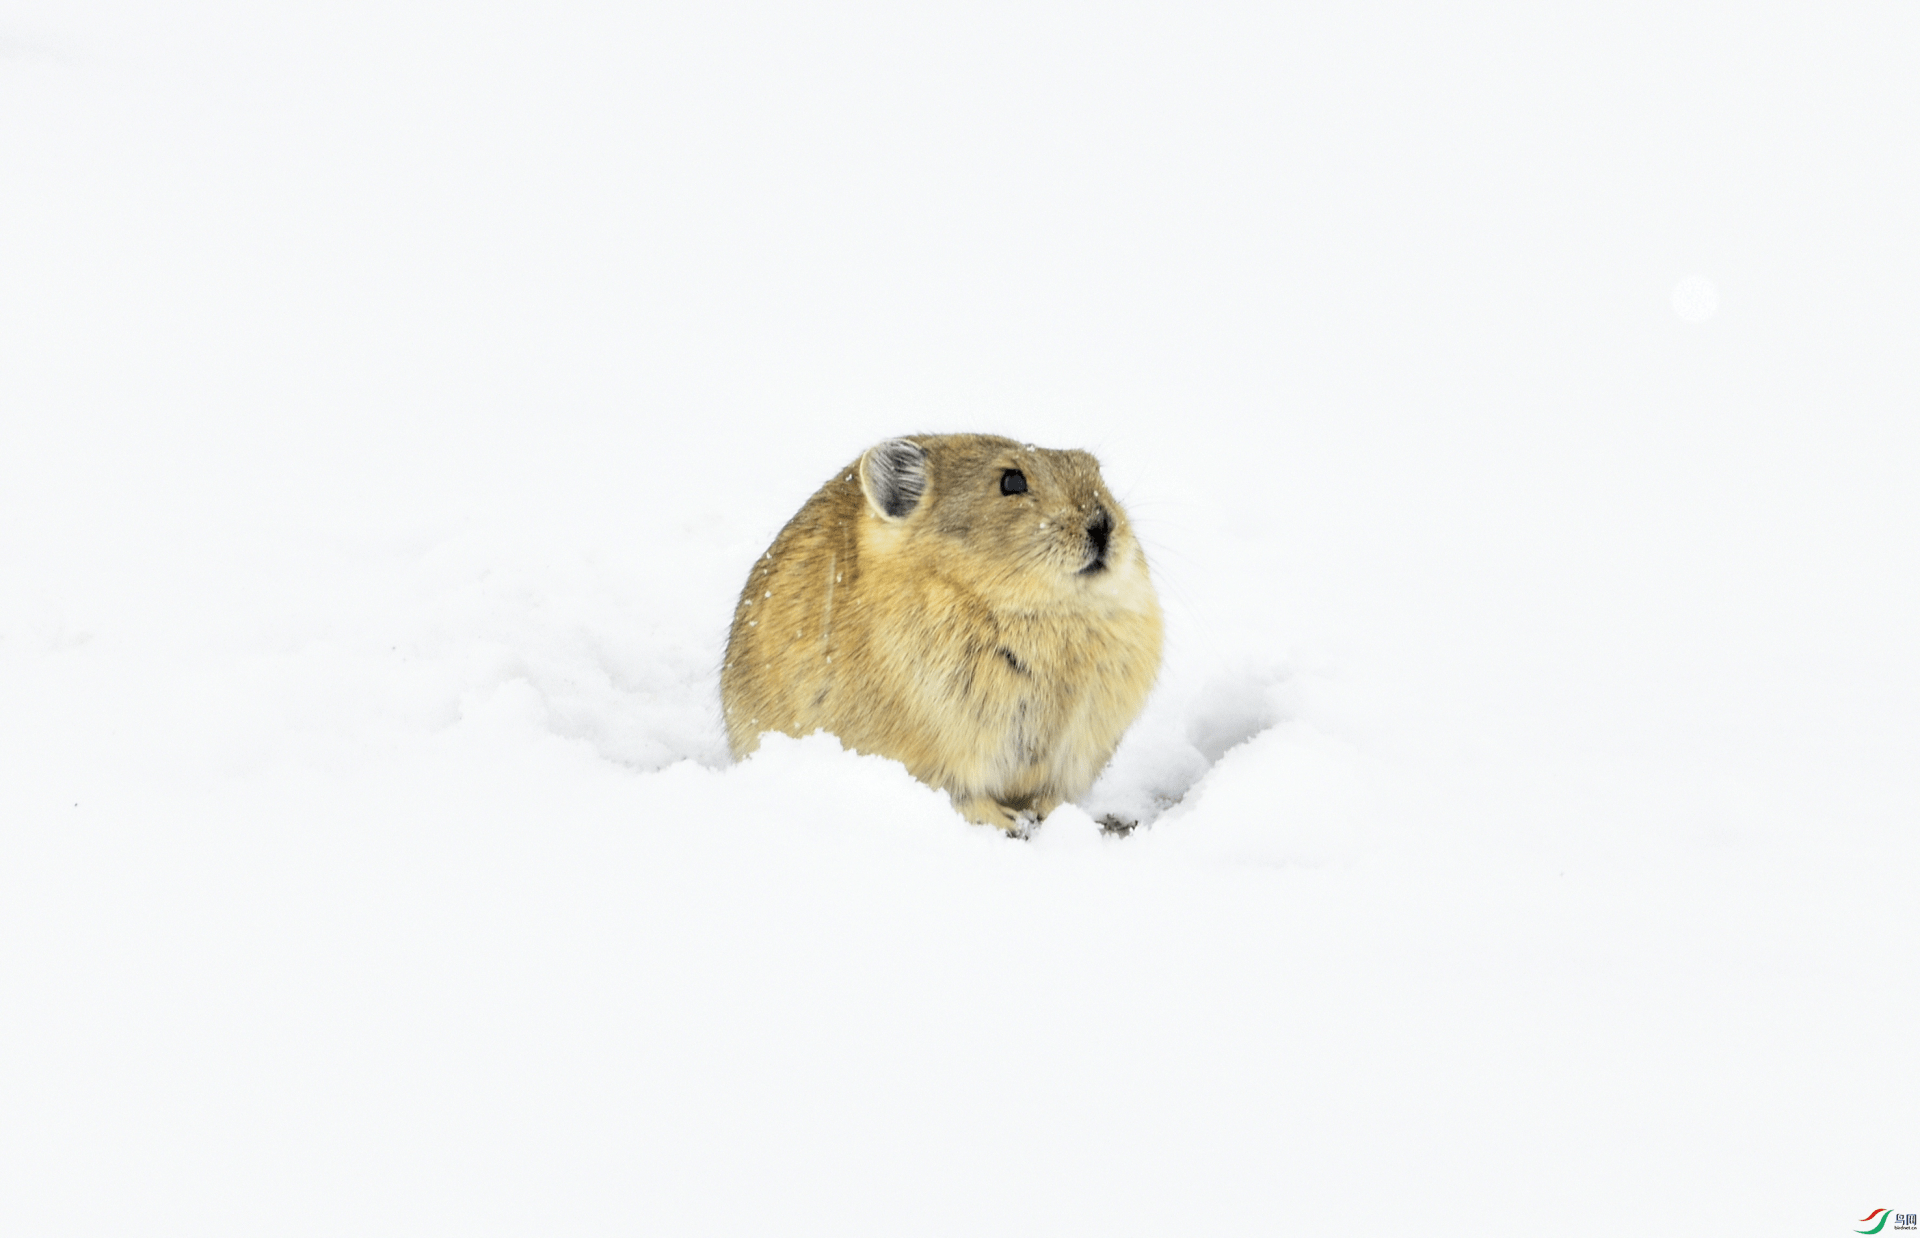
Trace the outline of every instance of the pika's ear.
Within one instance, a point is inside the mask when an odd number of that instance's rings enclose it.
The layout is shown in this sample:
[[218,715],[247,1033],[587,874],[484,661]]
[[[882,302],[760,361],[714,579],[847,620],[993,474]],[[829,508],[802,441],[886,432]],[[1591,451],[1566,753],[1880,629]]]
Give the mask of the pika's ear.
[[858,471],[861,487],[872,509],[885,520],[900,520],[909,515],[918,504],[926,488],[926,451],[908,439],[896,438],[884,441],[870,448],[861,458]]

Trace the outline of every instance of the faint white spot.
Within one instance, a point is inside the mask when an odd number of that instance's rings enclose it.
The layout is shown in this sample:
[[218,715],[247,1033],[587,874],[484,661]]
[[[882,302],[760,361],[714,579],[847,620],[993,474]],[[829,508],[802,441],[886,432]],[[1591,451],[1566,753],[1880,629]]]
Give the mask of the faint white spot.
[[1675,314],[1684,321],[1695,323],[1705,322],[1715,316],[1719,307],[1719,294],[1713,282],[1701,275],[1691,275],[1677,282],[1671,293],[1671,303]]

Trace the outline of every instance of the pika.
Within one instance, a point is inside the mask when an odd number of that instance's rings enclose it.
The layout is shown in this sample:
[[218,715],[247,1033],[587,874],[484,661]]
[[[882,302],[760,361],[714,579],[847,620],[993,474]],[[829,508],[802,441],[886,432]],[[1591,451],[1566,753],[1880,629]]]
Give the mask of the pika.
[[1143,551],[1090,453],[1040,449],[1000,437],[967,434],[892,438],[870,448],[823,486],[786,525],[750,573],[735,612],[720,682],[732,755],[743,759],[769,730],[800,736],[822,728],[855,750],[900,760],[920,781],[948,792],[962,816],[1018,834],[1090,787],[1148,697],[1161,661],[1162,619]]

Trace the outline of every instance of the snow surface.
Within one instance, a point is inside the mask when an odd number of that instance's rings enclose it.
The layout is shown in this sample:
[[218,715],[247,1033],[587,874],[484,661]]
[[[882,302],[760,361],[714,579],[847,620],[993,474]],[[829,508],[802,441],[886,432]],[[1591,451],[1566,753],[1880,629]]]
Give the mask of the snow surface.
[[[1920,1202],[1920,841],[1920,434],[1917,17],[1902,6],[1097,6],[109,4],[12,4],[0,30],[0,1223],[5,1234],[1841,1234],[1871,1208]],[[967,429],[1095,450],[1147,542],[1169,617],[1162,684],[1100,784],[1023,844],[968,825],[897,766],[813,736],[726,765],[716,675],[734,589],[779,526],[834,469],[889,434]],[[1146,822],[1124,839],[1094,826],[1109,811]]]

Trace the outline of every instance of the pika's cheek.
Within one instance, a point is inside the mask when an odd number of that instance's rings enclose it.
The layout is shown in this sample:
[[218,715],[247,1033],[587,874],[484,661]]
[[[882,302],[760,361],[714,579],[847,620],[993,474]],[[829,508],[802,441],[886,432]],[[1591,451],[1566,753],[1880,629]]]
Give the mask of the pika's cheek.
[[1077,525],[1070,515],[1056,515],[1042,520],[1036,528],[1034,543],[1051,553],[1073,553],[1079,537]]

